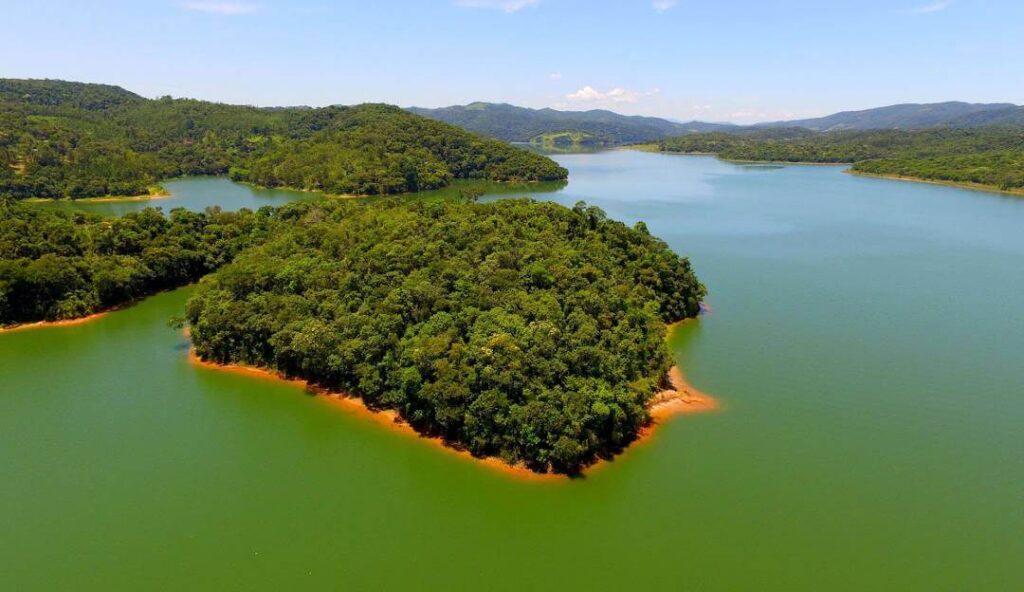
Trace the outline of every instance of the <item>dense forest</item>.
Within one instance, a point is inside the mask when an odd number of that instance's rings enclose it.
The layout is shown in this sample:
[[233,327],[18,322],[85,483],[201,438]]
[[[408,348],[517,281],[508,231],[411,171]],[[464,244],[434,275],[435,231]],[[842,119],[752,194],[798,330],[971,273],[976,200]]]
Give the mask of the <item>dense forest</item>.
[[214,209],[199,214],[176,208],[167,216],[153,208],[118,218],[105,218],[89,214],[61,212],[14,203],[0,199],[0,326],[34,321],[71,319],[120,305],[163,289],[177,287],[194,281],[231,260],[239,251],[265,236],[272,217],[272,210],[224,212]]
[[265,109],[167,97],[150,100],[114,86],[57,81],[0,79],[0,197],[82,197],[147,194],[163,178],[196,174],[230,174],[235,179],[270,186],[283,185],[332,193],[385,194],[443,187],[456,177],[498,181],[565,180],[567,172],[550,159],[385,105],[371,104],[347,107]]
[[267,242],[243,252],[231,263],[203,279],[188,304],[186,313],[197,354],[208,361],[259,365],[331,389],[356,393],[371,407],[395,409],[416,428],[482,456],[494,456],[541,471],[575,472],[598,457],[612,454],[631,442],[647,419],[646,404],[659,387],[671,362],[665,341],[666,323],[695,315],[704,292],[688,261],[675,255],[640,222],[634,229],[607,219],[601,210],[581,204],[572,209],[528,200],[510,200],[487,204],[384,201],[371,204],[307,202],[285,206],[275,213],[279,225]]
[[737,134],[698,134],[667,139],[655,144],[660,151],[686,153],[713,153],[730,160],[838,163],[853,163],[852,170],[860,173],[902,176],[930,180],[977,184],[1003,190],[1024,190],[1024,128],[937,129],[910,131],[884,130],[816,133],[806,130],[784,128]]

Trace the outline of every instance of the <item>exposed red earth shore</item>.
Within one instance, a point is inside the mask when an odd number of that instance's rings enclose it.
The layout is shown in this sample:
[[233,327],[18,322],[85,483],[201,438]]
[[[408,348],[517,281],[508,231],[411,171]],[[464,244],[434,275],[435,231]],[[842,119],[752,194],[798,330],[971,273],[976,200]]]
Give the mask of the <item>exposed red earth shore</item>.
[[[345,393],[328,391],[311,385],[306,380],[287,378],[273,370],[237,364],[220,364],[203,360],[195,354],[194,348],[189,349],[189,360],[194,366],[290,384],[317,395],[353,414],[446,451],[516,478],[535,481],[564,481],[568,476],[552,473],[538,473],[520,465],[511,465],[496,457],[478,458],[463,449],[452,447],[441,438],[423,435],[402,419],[395,410],[372,410],[359,397]],[[654,395],[649,404],[650,423],[642,428],[637,438],[626,450],[652,439],[659,427],[674,416],[716,411],[721,408],[719,401],[710,395],[701,391],[688,382],[678,366],[669,369],[668,378],[669,388]],[[114,311],[109,310],[74,319],[29,323],[0,328],[0,333],[23,331],[42,328],[74,326],[100,319]],[[584,475],[599,469],[610,461],[601,459],[583,470]],[[668,327],[670,334],[681,322]],[[711,308],[704,305],[703,310],[708,314]]]
[[[369,408],[361,398],[347,393],[327,391],[312,385],[302,379],[288,378],[273,370],[238,364],[220,364],[203,360],[196,355],[193,347],[189,349],[189,362],[198,367],[290,384],[321,397],[353,414],[384,427],[414,438],[445,451],[515,478],[533,481],[567,481],[569,476],[553,473],[538,473],[520,465],[512,465],[496,457],[478,458],[463,449],[450,446],[443,439],[419,433],[393,410],[377,410]],[[638,437],[629,448],[650,440],[660,426],[676,415],[712,412],[721,408],[716,399],[691,385],[685,378],[680,368],[676,366],[669,369],[668,380],[671,388],[659,392],[651,399],[649,410],[651,422],[641,430]],[[582,471],[585,476],[610,462],[606,460],[599,460]]]
[[108,310],[92,314],[87,316],[71,319],[52,321],[43,321],[13,325],[4,327],[0,327],[0,333],[13,332],[53,327],[63,327],[84,324],[101,318],[113,311]]

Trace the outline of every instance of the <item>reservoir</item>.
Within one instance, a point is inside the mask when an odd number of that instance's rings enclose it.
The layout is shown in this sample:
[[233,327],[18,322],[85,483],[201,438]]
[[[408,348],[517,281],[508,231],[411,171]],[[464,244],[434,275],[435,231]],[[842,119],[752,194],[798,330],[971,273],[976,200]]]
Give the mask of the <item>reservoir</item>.
[[[483,200],[525,195],[572,205],[581,199],[630,224],[641,220],[678,253],[689,257],[709,290],[709,313],[672,334],[671,349],[692,384],[720,399],[721,411],[674,418],[647,441],[579,480],[519,481],[365,420],[293,386],[196,367],[187,362],[188,341],[166,321],[181,312],[191,288],[164,293],[86,324],[0,334],[0,581],[10,590],[266,589],[621,590],[1011,590],[1024,588],[1024,313],[1024,199],[951,187],[856,177],[835,166],[744,167],[705,157],[612,151],[555,157],[571,173],[568,185],[508,188]],[[171,197],[150,203],[161,208],[259,207],[319,197],[309,193],[260,190],[217,178],[168,181]],[[51,204],[120,215],[146,203]]]

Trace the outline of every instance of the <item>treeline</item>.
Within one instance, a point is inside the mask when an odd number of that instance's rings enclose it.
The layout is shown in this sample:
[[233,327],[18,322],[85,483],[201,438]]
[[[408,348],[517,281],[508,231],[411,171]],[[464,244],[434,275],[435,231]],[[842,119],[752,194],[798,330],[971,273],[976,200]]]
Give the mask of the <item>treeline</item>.
[[212,208],[200,214],[176,208],[167,216],[152,208],[118,218],[107,218],[81,213],[71,213],[27,206],[0,200],[0,325],[76,318],[126,303],[158,291],[191,283],[234,258],[239,251],[266,236],[273,210],[224,212]]
[[884,130],[816,133],[805,130],[795,131],[767,130],[742,134],[699,134],[668,139],[657,143],[658,149],[665,152],[696,153],[713,153],[730,160],[833,163],[853,163],[852,169],[857,172],[979,184],[1005,190],[1024,189],[1024,128],[976,128],[971,129],[939,129],[912,131]]
[[613,454],[633,440],[647,419],[646,403],[659,387],[671,362],[665,342],[665,323],[696,315],[704,290],[689,265],[639,224],[634,229],[606,219],[601,210],[581,204],[574,209],[522,199],[486,204],[452,203],[401,203],[391,200],[372,204],[309,202],[285,206],[275,213],[280,225],[268,242],[243,252],[230,264],[202,280],[186,309],[196,353],[213,362],[254,364],[362,397],[371,407],[395,409],[418,430],[438,436],[477,455],[524,463],[535,470],[573,473],[600,456]]
[[393,193],[442,187],[454,178],[529,181],[566,179],[567,172],[550,159],[385,105],[345,107],[264,109],[166,97],[151,101],[117,87],[57,81],[0,79],[0,195],[20,199],[32,197],[81,197],[146,194],[162,179],[181,175],[229,173],[235,178],[265,185],[281,185],[340,193]]

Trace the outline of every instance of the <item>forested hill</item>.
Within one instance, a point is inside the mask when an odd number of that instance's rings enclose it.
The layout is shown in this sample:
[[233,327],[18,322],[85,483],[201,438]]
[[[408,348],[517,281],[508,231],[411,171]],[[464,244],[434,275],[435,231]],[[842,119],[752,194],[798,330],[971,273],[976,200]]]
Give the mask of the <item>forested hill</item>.
[[460,177],[499,181],[565,180],[567,171],[548,158],[386,105],[370,104],[348,107],[266,109],[168,97],[150,100],[115,86],[60,81],[0,79],[0,197],[20,199],[34,197],[81,197],[146,194],[162,179],[182,175],[231,174],[232,178],[268,186],[285,186],[343,194],[388,194],[439,188]]
[[646,142],[687,133],[720,131],[735,127],[731,125],[699,122],[680,123],[654,117],[628,116],[605,110],[575,111],[560,111],[552,109],[533,109],[504,104],[477,102],[472,104],[433,109],[411,107],[409,111],[427,117],[455,125],[472,132],[508,141],[521,142],[540,141],[544,135],[571,131],[587,135],[586,143],[597,145],[611,145]]

